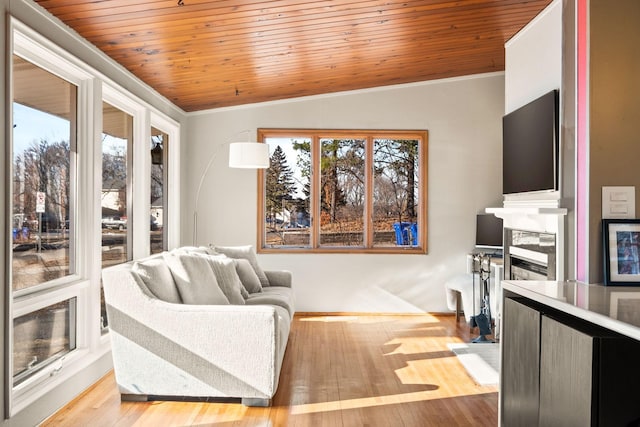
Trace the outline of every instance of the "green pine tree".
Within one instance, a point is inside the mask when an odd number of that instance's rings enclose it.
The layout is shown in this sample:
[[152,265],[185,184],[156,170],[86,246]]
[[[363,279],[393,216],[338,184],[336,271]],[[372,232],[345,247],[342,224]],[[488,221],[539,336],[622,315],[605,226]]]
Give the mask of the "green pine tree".
[[273,224],[277,213],[282,212],[284,217],[284,209],[290,210],[290,206],[296,192],[296,186],[293,176],[293,172],[287,163],[286,155],[280,146],[277,146],[270,158],[270,166],[266,172],[266,211]]

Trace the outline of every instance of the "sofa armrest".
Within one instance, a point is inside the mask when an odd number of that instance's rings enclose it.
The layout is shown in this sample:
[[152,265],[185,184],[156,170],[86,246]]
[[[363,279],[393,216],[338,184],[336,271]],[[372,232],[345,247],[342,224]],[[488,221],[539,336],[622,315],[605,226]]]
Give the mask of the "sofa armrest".
[[285,270],[273,270],[269,271],[265,271],[265,276],[266,274],[270,286],[279,286],[291,288],[292,286],[292,272]]

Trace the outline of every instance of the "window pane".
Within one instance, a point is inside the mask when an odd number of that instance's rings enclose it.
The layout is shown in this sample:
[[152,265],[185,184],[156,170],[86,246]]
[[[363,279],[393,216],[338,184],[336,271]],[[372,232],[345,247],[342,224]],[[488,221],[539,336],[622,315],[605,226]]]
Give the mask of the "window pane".
[[268,246],[310,247],[310,239],[311,209],[310,203],[311,147],[310,139],[302,137],[290,138],[267,138],[265,142],[269,145],[270,159],[270,167],[266,170],[265,187],[265,241]]
[[14,321],[14,337],[13,372],[14,386],[19,384],[43,368],[76,348],[75,320],[76,316],[76,297],[51,305],[31,313],[18,317]]
[[150,250],[151,254],[159,253],[167,248],[166,239],[166,233],[164,229],[166,211],[165,206],[166,195],[165,190],[166,175],[164,166],[168,147],[168,135],[155,128],[151,128],[151,172],[150,205]]
[[130,176],[129,172],[133,130],[133,117],[126,113],[106,103],[103,103],[102,163],[102,195],[101,199],[102,211],[102,267],[125,262],[130,259],[128,247],[128,208],[129,196],[128,192]]
[[73,238],[71,232],[74,228],[72,222],[70,184],[72,177],[72,149],[75,138],[76,104],[77,88],[72,84],[14,55],[13,76],[13,196],[11,209],[12,221],[12,287],[14,291],[23,289],[72,274],[70,247]]
[[418,140],[411,140],[374,139],[374,178],[373,201],[373,216],[374,246],[418,245],[418,239],[417,218],[419,190],[418,180],[419,174],[419,167]]
[[321,189],[320,246],[364,246],[364,226],[363,217],[366,204],[365,183],[365,141],[360,139],[321,139]]

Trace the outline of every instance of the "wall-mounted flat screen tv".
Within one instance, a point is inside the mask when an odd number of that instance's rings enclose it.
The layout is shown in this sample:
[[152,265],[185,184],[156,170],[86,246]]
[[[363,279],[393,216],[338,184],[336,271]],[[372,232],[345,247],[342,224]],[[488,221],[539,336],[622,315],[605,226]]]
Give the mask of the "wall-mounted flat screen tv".
[[558,90],[554,90],[507,114],[503,118],[503,193],[507,194],[552,191],[557,191],[559,184],[559,101]]
[[476,222],[476,248],[491,249],[503,249],[503,219],[491,214],[478,214]]

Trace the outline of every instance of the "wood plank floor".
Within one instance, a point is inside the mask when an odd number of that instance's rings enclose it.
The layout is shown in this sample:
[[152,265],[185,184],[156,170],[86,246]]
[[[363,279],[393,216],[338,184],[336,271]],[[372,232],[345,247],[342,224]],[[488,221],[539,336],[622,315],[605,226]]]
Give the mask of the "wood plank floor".
[[497,386],[477,386],[447,347],[447,343],[469,341],[469,328],[464,323],[456,324],[453,316],[423,315],[297,315],[293,323],[278,390],[270,408],[247,408],[238,403],[165,402],[120,402],[113,374],[107,376],[45,422],[43,426],[227,426],[275,427],[284,426],[318,427],[355,426],[494,426],[498,424],[498,405]]

